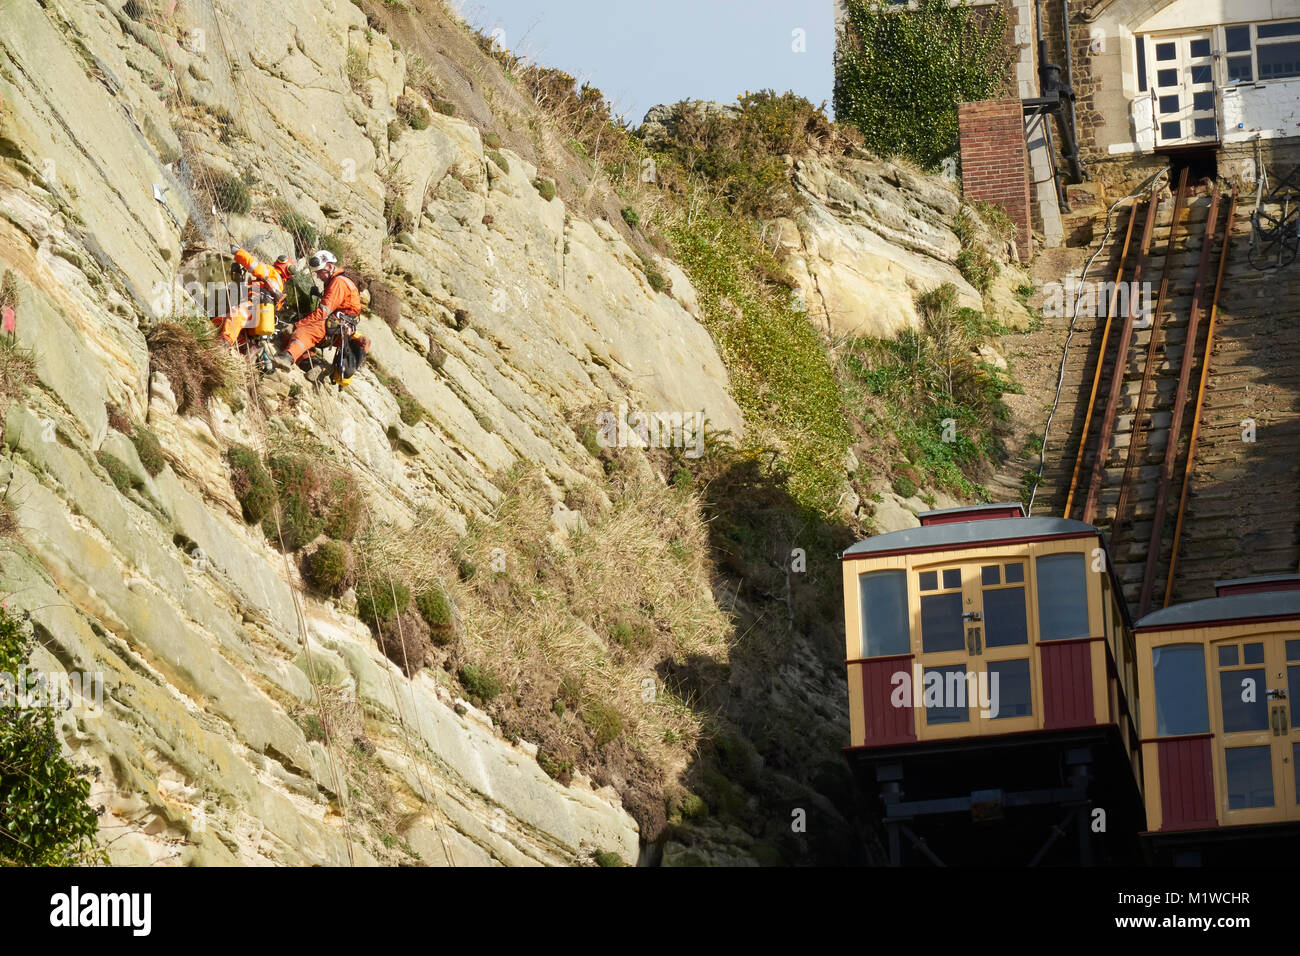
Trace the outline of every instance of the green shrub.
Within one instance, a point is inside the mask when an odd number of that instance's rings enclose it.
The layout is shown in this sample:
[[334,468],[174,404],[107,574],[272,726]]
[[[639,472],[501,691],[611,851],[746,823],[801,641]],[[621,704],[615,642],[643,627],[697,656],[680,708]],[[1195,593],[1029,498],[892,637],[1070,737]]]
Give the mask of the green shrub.
[[143,482],[132,471],[128,465],[109,452],[102,451],[97,454],[98,462],[105,468],[114,484],[122,494],[128,494],[133,490],[139,490],[144,487]]
[[364,500],[353,475],[340,473],[330,479],[328,485],[328,500],[324,533],[331,538],[343,541],[353,541],[360,530],[364,516]]
[[745,414],[748,432],[762,435],[765,445],[785,448],[778,464],[790,492],[800,503],[826,512],[835,508],[843,478],[843,464],[850,440],[843,393],[820,336],[806,314],[793,307],[788,295],[780,295],[757,278],[758,266],[772,259],[747,223],[729,215],[702,215],[678,223],[671,236],[680,262],[698,293],[703,322],[717,342],[731,374],[735,398]]
[[319,233],[315,226],[305,217],[282,202],[277,208],[277,223],[294,237],[295,247],[295,252],[299,254],[308,254],[315,251],[318,245]]
[[510,170],[508,160],[496,149],[489,149],[486,153],[487,158],[491,160],[503,172],[508,174]]
[[441,589],[435,587],[420,593],[416,598],[416,606],[419,613],[431,630],[434,643],[442,647],[451,642],[453,635],[453,621],[450,607],[446,597]]
[[454,116],[456,111],[455,105],[450,101],[445,99],[437,98],[433,100],[433,106],[434,110],[443,115]]
[[[357,593],[358,617],[372,628],[377,629],[393,620],[397,615],[406,611],[410,604],[410,589],[400,582],[390,582],[387,575],[357,584]],[[397,599],[394,604],[394,591]]]
[[323,542],[309,557],[304,563],[304,579],[316,590],[326,594],[338,593],[347,577],[350,567],[350,555],[348,546],[340,541],[331,540]]
[[539,748],[536,758],[541,769],[551,778],[561,782],[566,782],[572,777],[573,765],[572,761],[558,758]]
[[622,218],[630,227],[635,228],[639,225],[640,217],[636,210],[631,207],[626,207],[621,210]]
[[231,483],[237,499],[240,503],[244,519],[249,524],[261,522],[271,510],[275,500],[275,486],[257,454],[245,446],[234,446],[228,451],[226,456],[231,468]]
[[246,214],[250,212],[252,207],[252,199],[248,185],[237,175],[213,172],[208,174],[207,188],[212,192],[218,208],[227,213]]
[[492,132],[485,135],[483,141],[486,148],[492,150],[498,150],[501,146],[501,137],[496,133]]
[[[66,866],[105,862],[104,854],[93,849],[98,827],[98,813],[87,803],[90,793],[89,768],[75,767],[64,757],[54,718],[55,710],[49,701],[19,702],[9,698],[0,712],[0,791],[0,861],[23,866]],[[6,608],[0,607],[0,672],[17,677],[28,664],[35,639]]]
[[136,425],[131,435],[132,440],[135,445],[142,464],[150,476],[156,476],[161,472],[166,463],[162,447],[155,433],[144,425]]
[[625,865],[621,857],[615,853],[606,851],[602,851],[595,854],[594,860],[599,867],[621,867]]
[[308,544],[321,534],[327,522],[321,506],[324,493],[322,476],[315,460],[306,455],[293,453],[276,453],[269,457],[267,464],[279,501],[279,527],[277,532],[273,514],[262,522],[268,537],[278,543],[282,538],[284,549],[295,552]]
[[597,747],[603,747],[621,735],[623,731],[623,718],[616,708],[611,705],[601,702],[597,702],[588,706],[582,713],[582,720],[592,732]]
[[407,118],[407,122],[412,129],[419,130],[427,129],[431,121],[431,115],[428,109],[421,107]]
[[556,192],[556,188],[553,181],[539,177],[534,179],[532,184],[539,194],[545,201],[550,202],[555,198]]
[[898,476],[893,479],[892,486],[895,493],[902,498],[912,498],[917,492],[917,485],[909,478],[905,476]]
[[866,0],[847,0],[842,34],[835,56],[834,108],[838,122],[854,124],[862,134],[867,148],[881,156],[903,155],[932,170],[958,148],[957,105],[992,98],[1002,83],[1011,56],[1004,39],[1007,31],[1006,17],[998,6],[976,12],[967,3],[951,7],[947,0],[919,0],[917,8],[901,16],[889,5]]
[[473,665],[463,665],[458,672],[458,679],[472,701],[476,698],[483,702],[489,702],[498,696],[502,690],[500,679],[486,668]]
[[307,714],[300,719],[300,724],[304,732],[305,738],[311,742],[323,742],[327,739],[324,725],[320,718],[314,714]]

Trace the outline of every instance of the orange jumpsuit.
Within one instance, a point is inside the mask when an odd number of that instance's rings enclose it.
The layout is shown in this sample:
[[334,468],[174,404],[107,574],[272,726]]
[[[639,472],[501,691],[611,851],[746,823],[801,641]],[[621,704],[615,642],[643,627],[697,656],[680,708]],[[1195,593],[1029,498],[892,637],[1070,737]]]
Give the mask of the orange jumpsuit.
[[[325,338],[327,318],[337,312],[356,318],[361,314],[361,304],[359,291],[351,279],[341,273],[337,273],[328,280],[318,308],[297,324],[287,349],[295,363]],[[367,354],[371,348],[367,338],[357,335],[356,339]]]
[[213,323],[219,327],[219,336],[232,345],[236,345],[245,331],[256,329],[259,323],[258,309],[255,303],[259,297],[263,303],[269,303],[273,309],[278,309],[285,299],[285,277],[278,269],[255,260],[250,254],[241,249],[235,255],[235,259],[245,270],[248,277],[248,285],[252,301],[247,301],[232,309],[226,316],[214,318]]

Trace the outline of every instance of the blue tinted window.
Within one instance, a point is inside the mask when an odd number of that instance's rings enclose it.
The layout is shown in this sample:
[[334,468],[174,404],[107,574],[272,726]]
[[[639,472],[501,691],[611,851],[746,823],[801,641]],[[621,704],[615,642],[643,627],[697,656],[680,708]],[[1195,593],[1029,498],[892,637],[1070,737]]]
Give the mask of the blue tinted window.
[[1160,87],[1173,87],[1178,85],[1178,71],[1174,69],[1157,70],[1157,85]]
[[1198,137],[1207,137],[1217,135],[1217,123],[1215,118],[1198,118],[1194,120],[1194,135]]
[[1300,640],[1287,640],[1285,644],[1286,654],[1287,661],[1300,661]]
[[923,700],[928,725],[969,721],[968,680],[964,664],[925,669],[923,681]]
[[1084,555],[1076,553],[1041,556],[1036,561],[1040,640],[1052,640],[1089,637],[1087,586]]
[[1155,48],[1157,61],[1170,61],[1176,59],[1176,45],[1172,42],[1163,42],[1156,44]]
[[1197,111],[1209,111],[1215,109],[1215,100],[1213,91],[1204,91],[1194,93],[1193,109]]
[[946,589],[959,588],[961,585],[961,574],[960,569],[945,569],[943,572],[943,587]]
[[1243,664],[1262,664],[1264,661],[1264,651],[1262,643],[1246,643],[1243,648]]
[[983,591],[983,607],[985,626],[985,643],[989,648],[1028,644],[1028,631],[1024,587],[1018,587]]
[[1293,727],[1300,724],[1300,666],[1289,666],[1287,670],[1288,686],[1287,690],[1290,707],[1290,722]]
[[1206,688],[1204,652],[1201,645],[1171,645],[1153,649],[1153,662],[1156,720],[1156,735],[1162,737],[1209,732],[1208,701]]
[[1274,806],[1271,747],[1266,746],[1254,747],[1232,748],[1225,750],[1227,803],[1230,810]]
[[922,650],[927,653],[941,651],[960,650],[965,646],[961,618],[962,612],[961,593],[924,596],[921,601]]
[[1234,82],[1253,82],[1253,65],[1251,56],[1246,56],[1227,57],[1229,81]]
[[1173,140],[1181,138],[1181,122],[1165,122],[1160,124],[1162,139],[1169,140]]
[[1005,661],[988,663],[989,683],[990,716],[994,719],[1028,716],[1032,714],[1032,691],[1028,659]]
[[859,576],[860,587],[862,630],[862,657],[872,657],[905,654],[910,652],[910,640],[905,573],[901,571],[883,571]]
[[1250,40],[1250,29],[1248,25],[1239,27],[1229,27],[1225,30],[1226,38],[1226,52],[1238,52],[1249,51],[1251,47]]
[[1210,42],[1208,39],[1199,39],[1191,41],[1190,47],[1190,55],[1195,58],[1209,57],[1211,53]]
[[981,583],[986,586],[993,585],[997,585],[1001,583],[1000,575],[1001,569],[997,564],[990,566],[986,566],[981,568]]
[[1180,98],[1178,94],[1158,96],[1159,112],[1165,114],[1178,112],[1180,108]]
[[1285,36],[1300,35],[1300,21],[1282,23],[1260,24],[1257,28],[1258,37],[1262,39]]
[[1005,566],[1005,577],[1006,583],[1020,583],[1024,581],[1024,567],[1023,563],[1016,563],[1014,564],[1009,564]]
[[1238,665],[1239,661],[1238,654],[1238,649],[1236,645],[1222,645],[1218,647],[1218,665],[1221,667]]
[[1139,91],[1143,92],[1147,91],[1146,37],[1136,37],[1136,54]]
[[1264,669],[1242,669],[1221,672],[1219,676],[1223,719],[1223,729],[1225,733],[1268,729],[1267,689]]
[[1207,64],[1205,65],[1199,65],[1190,67],[1189,71],[1191,83],[1196,84],[1212,83],[1212,66]]
[[919,589],[923,591],[938,590],[938,575],[936,571],[925,571],[919,573]]

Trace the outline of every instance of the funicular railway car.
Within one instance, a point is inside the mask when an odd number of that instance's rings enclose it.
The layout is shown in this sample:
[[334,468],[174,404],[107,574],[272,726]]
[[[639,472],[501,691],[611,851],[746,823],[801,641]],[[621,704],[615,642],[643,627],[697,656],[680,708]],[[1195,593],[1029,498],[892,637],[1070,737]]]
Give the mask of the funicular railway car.
[[1141,749],[1134,705],[1137,669],[1131,625],[1102,535],[1095,527],[1074,520],[1026,516],[1019,503],[933,511],[920,515],[921,527],[872,537],[842,553],[851,739],[845,752],[865,792],[873,795],[891,863],[1080,864],[1137,860],[1142,826]]
[[1149,859],[1159,864],[1214,865],[1221,864],[1282,865],[1294,860],[1300,845],[1300,617],[1300,574],[1216,582],[1216,597],[1172,606],[1150,613],[1136,623],[1147,827],[1142,840]]

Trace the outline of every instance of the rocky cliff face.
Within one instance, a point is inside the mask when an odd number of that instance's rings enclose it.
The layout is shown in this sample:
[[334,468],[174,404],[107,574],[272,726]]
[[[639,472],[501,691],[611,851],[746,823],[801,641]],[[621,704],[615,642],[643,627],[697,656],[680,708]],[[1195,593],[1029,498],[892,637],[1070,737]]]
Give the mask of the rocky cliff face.
[[[16,538],[0,541],[0,591],[31,620],[42,645],[32,666],[42,672],[102,674],[103,707],[67,710],[61,730],[75,758],[98,768],[91,801],[105,808],[100,828],[114,863],[574,863],[603,850],[635,863],[641,835],[615,789],[577,777],[564,787],[543,772],[528,741],[507,742],[438,670],[403,677],[345,603],[306,596],[297,573],[256,527],[245,526],[223,454],[234,443],[262,449],[277,431],[298,430],[329,446],[361,482],[372,518],[407,528],[430,511],[458,532],[490,518],[502,502],[501,475],[521,460],[541,469],[557,541],[576,523],[565,493],[602,477],[571,426],[575,410],[618,406],[705,414],[712,428],[744,432],[722,360],[697,316],[689,280],[671,261],[658,262],[672,289],[656,293],[622,229],[541,197],[528,159],[506,148],[489,160],[478,124],[434,111],[390,140],[402,96],[419,96],[407,57],[350,2],[286,0],[273,17],[225,0],[184,5],[16,0],[0,20],[0,264],[16,281],[17,340],[33,353],[37,383],[8,409],[0,487],[20,526]],[[228,238],[270,257],[294,247],[286,210],[335,234],[402,305],[400,321],[364,320],[376,363],[431,414],[416,426],[405,423],[393,392],[365,371],[341,394],[288,377],[253,384],[248,399],[216,399],[209,417],[180,414],[176,384],[152,366],[144,332],[178,308],[181,286],[207,277]],[[957,281],[950,193],[880,166],[807,164],[794,174],[813,210],[780,237],[802,261],[809,294],[840,328],[886,333],[916,320],[908,289],[943,280]],[[340,811],[341,776],[370,781],[387,824],[374,828]],[[158,434],[167,464],[155,475],[111,419],[114,407]],[[252,194],[246,211],[214,217],[212,182],[240,178]],[[328,746],[299,719],[302,710],[330,711],[349,739]],[[461,114],[473,118],[486,90],[470,78]],[[830,737],[841,708],[832,699],[824,721]],[[124,463],[129,476],[111,474],[104,453]]]

